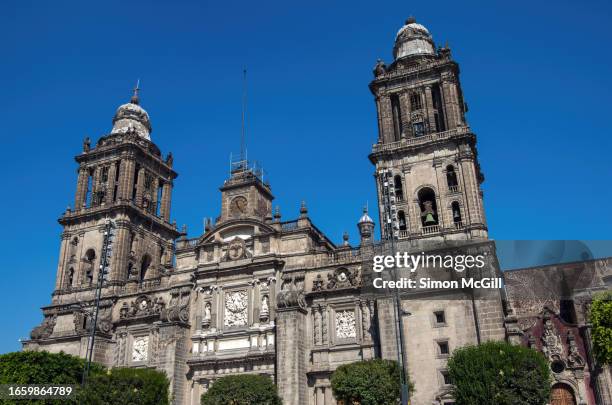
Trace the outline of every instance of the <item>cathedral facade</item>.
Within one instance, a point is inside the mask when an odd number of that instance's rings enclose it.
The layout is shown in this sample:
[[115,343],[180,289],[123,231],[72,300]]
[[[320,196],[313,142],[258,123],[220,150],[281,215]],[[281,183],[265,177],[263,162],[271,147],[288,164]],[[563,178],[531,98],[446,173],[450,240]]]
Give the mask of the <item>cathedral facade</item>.
[[[55,288],[50,305],[43,308],[44,319],[24,344],[24,350],[46,350],[86,357],[94,328],[93,360],[110,367],[153,367],[164,371],[170,379],[173,401],[176,405],[199,405],[200,397],[220,376],[253,373],[271,377],[286,405],[335,405],[329,377],[339,365],[375,358],[397,359],[401,352],[414,388],[411,404],[453,404],[445,361],[456,347],[506,339],[545,351],[554,326],[563,332],[564,343],[555,346],[563,366],[565,383],[575,403],[594,404],[608,388],[603,370],[599,389],[595,390],[597,378],[588,376],[593,367],[588,357],[588,343],[578,326],[557,320],[554,304],[529,309],[534,322],[519,323],[523,315],[502,289],[483,295],[477,292],[437,290],[402,295],[399,311],[392,297],[367,293],[364,288],[373,253],[384,252],[390,242],[396,251],[416,252],[449,248],[453,243],[489,252],[486,269],[480,277],[501,277],[493,244],[489,239],[480,185],[484,180],[476,149],[476,136],[465,120],[466,108],[459,80],[459,68],[448,47],[436,47],[427,28],[410,18],[396,35],[392,63],[377,62],[370,88],[376,103],[379,133],[369,158],[375,168],[382,242],[374,241],[375,223],[365,209],[357,223],[361,241],[356,245],[334,243],[314,225],[303,202],[297,219],[284,220],[273,202],[272,188],[247,161],[235,161],[228,179],[220,187],[221,211],[216,220],[207,222],[203,235],[188,236],[185,229],[179,230],[169,214],[176,175],[171,154],[163,155],[151,138],[152,126],[136,92],[130,101],[117,109],[110,134],[100,137],[94,147],[87,138],[77,158],[78,175],[74,205],[58,219],[63,228]],[[97,280],[103,280],[97,322],[93,322]],[[584,289],[600,288],[601,275]],[[571,329],[573,343],[566,343]]]

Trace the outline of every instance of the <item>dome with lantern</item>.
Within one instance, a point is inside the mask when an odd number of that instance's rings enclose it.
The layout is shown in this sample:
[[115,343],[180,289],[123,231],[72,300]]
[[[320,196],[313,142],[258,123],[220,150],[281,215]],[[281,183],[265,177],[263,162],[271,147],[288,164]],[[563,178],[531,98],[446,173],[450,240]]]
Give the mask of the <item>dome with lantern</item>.
[[122,105],[118,108],[113,119],[113,127],[111,133],[114,134],[120,134],[135,133],[139,136],[147,140],[151,140],[150,135],[152,129],[148,113],[139,105],[139,100],[138,93],[139,89],[138,86],[134,89],[134,93],[130,100],[130,102]]
[[416,22],[415,17],[409,17],[406,21],[404,26],[397,32],[393,53],[395,60],[413,56],[424,55],[435,55],[435,44],[430,33],[426,27]]

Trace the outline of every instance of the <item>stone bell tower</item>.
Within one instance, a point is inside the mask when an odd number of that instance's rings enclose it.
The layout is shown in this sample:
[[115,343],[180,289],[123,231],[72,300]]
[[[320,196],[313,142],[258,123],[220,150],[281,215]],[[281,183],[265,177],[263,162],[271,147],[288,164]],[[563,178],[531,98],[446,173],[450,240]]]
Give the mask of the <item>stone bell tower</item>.
[[84,140],[82,153],[75,158],[79,165],[74,208],[68,208],[59,221],[63,227],[62,240],[53,302],[59,303],[77,299],[79,293],[85,293],[95,288],[101,262],[102,232],[105,221],[109,219],[115,222],[116,228],[106,286],[111,289],[133,284],[135,288],[140,288],[158,279],[171,263],[173,241],[178,235],[174,225],[170,224],[170,207],[173,182],[177,175],[172,168],[172,154],[163,159],[159,149],[151,140],[150,135],[152,130],[148,114],[140,105],[137,87],[130,101],[120,106],[115,114],[111,133],[100,138],[93,148],[88,137]]
[[388,65],[379,60],[374,69],[374,79],[370,84],[370,89],[375,97],[378,119],[378,142],[374,144],[369,159],[375,163],[382,238],[392,235],[400,239],[422,239],[435,240],[488,238],[480,185],[484,179],[477,160],[476,137],[465,120],[466,106],[459,81],[459,65],[452,59],[449,47],[437,48],[429,31],[410,17],[397,34],[393,51],[394,61]]

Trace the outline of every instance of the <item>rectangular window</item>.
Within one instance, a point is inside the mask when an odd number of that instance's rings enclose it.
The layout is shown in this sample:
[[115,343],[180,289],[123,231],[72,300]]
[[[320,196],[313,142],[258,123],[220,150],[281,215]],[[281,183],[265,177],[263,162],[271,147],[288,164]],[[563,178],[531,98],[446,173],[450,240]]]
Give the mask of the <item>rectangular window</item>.
[[450,385],[452,384],[452,380],[448,371],[447,370],[443,370],[442,372],[441,370],[442,380],[444,385]]
[[449,350],[449,346],[448,341],[439,341],[438,344],[438,350],[440,355],[448,355],[450,351]]
[[435,318],[435,320],[437,324],[442,324],[446,323],[444,311],[436,311],[434,312]]
[[414,135],[415,137],[419,137],[424,135],[424,126],[422,122],[418,122],[413,124],[413,129]]

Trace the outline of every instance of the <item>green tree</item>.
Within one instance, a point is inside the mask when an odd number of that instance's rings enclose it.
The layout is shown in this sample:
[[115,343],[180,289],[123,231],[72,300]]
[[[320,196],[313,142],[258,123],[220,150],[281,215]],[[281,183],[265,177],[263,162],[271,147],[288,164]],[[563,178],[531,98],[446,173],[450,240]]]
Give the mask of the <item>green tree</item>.
[[[0,384],[63,384],[80,385],[85,364],[83,359],[63,353],[51,353],[43,351],[25,351],[8,353],[0,356]],[[18,404],[29,405],[41,405],[62,404],[67,401],[58,399],[48,400],[19,400]],[[91,368],[91,374],[100,373],[104,367],[94,363]],[[11,400],[0,400],[0,405],[16,403]]]
[[357,404],[366,405],[394,405],[398,403],[401,394],[400,375],[400,369],[396,361],[377,359],[372,360],[362,361],[339,366],[331,376],[331,384],[334,395],[337,399],[342,401],[347,405]]
[[276,387],[272,382],[270,378],[262,375],[235,375],[221,378],[215,381],[211,388],[201,396],[201,405],[282,405],[282,402],[277,393]]
[[170,404],[169,391],[169,381],[164,373],[153,369],[147,368],[134,369],[130,368],[113,368],[104,373],[98,373],[89,377],[86,385],[79,393],[79,402],[90,405],[166,405]]
[[449,373],[454,385],[453,394],[458,405],[478,405],[485,404],[508,405],[544,405],[549,401],[550,391],[550,375],[548,363],[542,354],[526,347],[512,345],[505,342],[488,342],[478,346],[469,346],[458,349],[454,352],[448,362]]
[[592,336],[594,353],[597,360],[603,364],[612,364],[612,291],[607,291],[602,293],[595,295],[591,306],[589,318],[592,325]]

